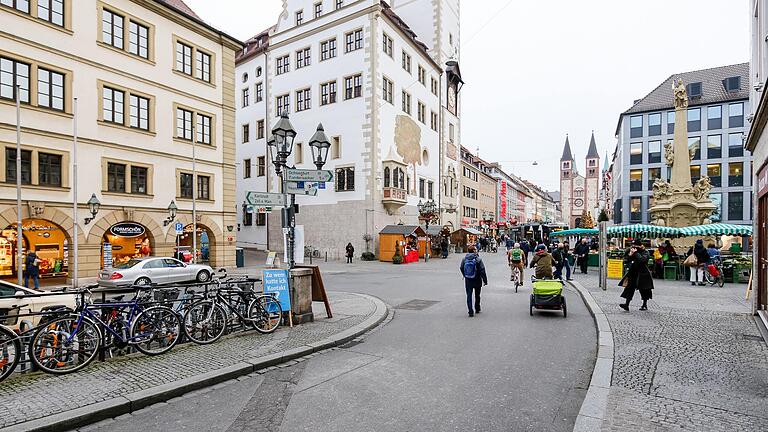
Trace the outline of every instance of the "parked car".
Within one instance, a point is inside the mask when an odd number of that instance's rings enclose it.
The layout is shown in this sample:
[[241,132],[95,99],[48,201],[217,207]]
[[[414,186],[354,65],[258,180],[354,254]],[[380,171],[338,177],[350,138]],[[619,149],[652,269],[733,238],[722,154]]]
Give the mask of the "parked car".
[[148,257],[133,259],[115,266],[110,270],[102,270],[99,274],[97,282],[99,286],[112,288],[117,287],[136,285],[163,284],[195,281],[202,283],[210,281],[214,271],[210,266],[199,264],[186,264],[175,258],[163,257]]
[[[0,281],[0,323],[18,331],[26,331],[38,325],[42,317],[41,315],[22,316],[28,314],[36,314],[50,310],[62,308],[68,308],[73,311],[76,307],[77,294],[71,292],[57,291],[49,292],[27,288],[5,281]],[[47,294],[38,297],[39,294]]]

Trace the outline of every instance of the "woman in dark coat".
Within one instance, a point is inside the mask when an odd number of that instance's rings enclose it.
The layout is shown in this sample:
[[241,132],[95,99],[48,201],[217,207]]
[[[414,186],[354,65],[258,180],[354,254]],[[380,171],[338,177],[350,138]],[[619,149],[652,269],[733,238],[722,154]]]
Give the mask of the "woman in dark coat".
[[354,254],[354,248],[350,241],[346,247],[346,253],[347,263],[352,263],[352,261]]
[[652,275],[648,267],[649,253],[642,245],[641,240],[635,240],[630,248],[626,253],[625,258],[629,265],[629,270],[619,284],[625,287],[621,295],[621,297],[626,299],[626,303],[620,304],[620,307],[626,311],[629,311],[629,305],[634,295],[635,290],[639,290],[643,303],[639,310],[643,311],[647,310],[647,301],[652,298],[653,280]]

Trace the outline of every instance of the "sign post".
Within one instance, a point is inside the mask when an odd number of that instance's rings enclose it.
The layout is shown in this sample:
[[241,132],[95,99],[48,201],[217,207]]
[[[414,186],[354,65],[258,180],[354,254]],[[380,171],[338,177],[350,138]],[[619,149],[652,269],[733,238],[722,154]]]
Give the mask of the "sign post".
[[286,169],[286,181],[291,182],[329,182],[333,180],[333,172],[329,170],[313,170],[291,169]]
[[265,269],[263,272],[263,283],[264,293],[276,293],[276,298],[279,302],[283,311],[288,313],[290,327],[293,327],[292,317],[291,300],[289,285],[289,270],[275,269]]

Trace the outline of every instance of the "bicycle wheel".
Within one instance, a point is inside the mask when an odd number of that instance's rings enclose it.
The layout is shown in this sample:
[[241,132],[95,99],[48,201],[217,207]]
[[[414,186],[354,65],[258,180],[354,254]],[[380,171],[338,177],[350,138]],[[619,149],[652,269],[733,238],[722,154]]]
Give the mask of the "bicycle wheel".
[[723,287],[725,282],[724,277],[721,273],[716,279],[716,282],[718,286],[722,288]]
[[201,300],[191,305],[186,312],[184,316],[184,330],[187,336],[191,340],[195,343],[203,345],[212,343],[219,339],[225,332],[226,328],[227,318],[226,312],[222,306],[210,300]]
[[154,306],[144,310],[136,317],[131,325],[130,338],[130,343],[135,346],[137,350],[147,355],[159,355],[167,352],[177,344],[180,338],[182,330],[181,318],[169,308],[164,306]]
[[248,316],[252,321],[257,331],[265,334],[274,332],[280,326],[283,312],[280,304],[278,300],[271,296],[263,295],[254,299],[249,306],[249,312]]
[[4,327],[0,326],[0,382],[7,378],[13,372],[19,361],[22,349],[19,337],[11,330]]
[[101,343],[101,332],[95,323],[88,319],[74,315],[67,317],[59,318],[39,327],[35,332],[29,345],[28,353],[32,363],[38,368],[46,373],[59,375],[75,372],[87,366],[97,356]]

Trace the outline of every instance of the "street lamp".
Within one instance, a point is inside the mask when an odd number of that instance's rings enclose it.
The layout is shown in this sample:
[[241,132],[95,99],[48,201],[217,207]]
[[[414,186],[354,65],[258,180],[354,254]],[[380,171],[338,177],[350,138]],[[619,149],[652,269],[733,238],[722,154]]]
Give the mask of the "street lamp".
[[437,206],[434,200],[431,199],[423,203],[421,199],[417,205],[419,213],[419,219],[424,221],[427,233],[427,242],[425,246],[425,262],[427,262],[429,253],[428,252],[431,245],[430,237],[428,231],[429,226],[430,222],[437,221]]
[[178,208],[174,200],[172,200],[167,209],[169,213],[169,217],[165,219],[164,224],[164,226],[166,226],[172,222],[175,218],[176,217]]
[[321,170],[325,164],[329,153],[330,143],[324,131],[322,124],[319,124],[315,133],[310,140],[309,145],[311,149],[313,161],[319,171]]
[[94,219],[100,208],[100,203],[94,192],[91,197],[88,201],[87,204],[92,217],[85,218],[84,224],[87,225]]
[[[292,152],[294,140],[297,134],[290,121],[287,111],[280,114],[280,118],[271,131],[272,136],[267,142],[270,152],[270,156],[275,167],[276,173],[281,176],[282,192],[287,202],[287,160]],[[291,194],[290,205],[282,209],[282,226],[287,233],[287,250],[289,269],[293,269],[295,265],[294,253],[295,233],[295,225],[294,221],[295,213],[295,195]]]

